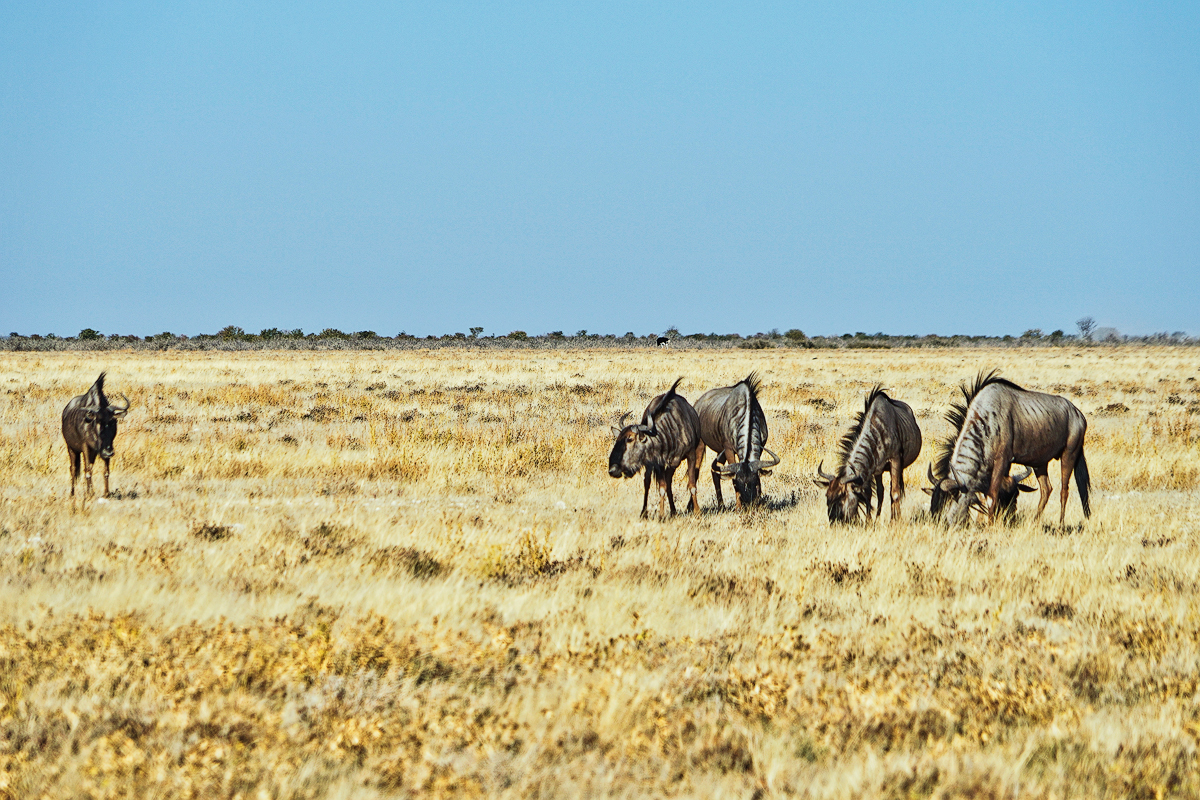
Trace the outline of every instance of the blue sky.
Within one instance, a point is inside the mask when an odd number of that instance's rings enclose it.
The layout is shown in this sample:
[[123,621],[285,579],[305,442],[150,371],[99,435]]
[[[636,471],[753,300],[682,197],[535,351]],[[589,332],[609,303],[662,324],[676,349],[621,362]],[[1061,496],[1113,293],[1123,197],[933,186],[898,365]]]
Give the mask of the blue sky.
[[1084,314],[1129,333],[1200,329],[1200,4],[835,4],[359,4],[54,4],[10,4],[0,29],[0,332],[199,333],[224,327],[374,330],[382,334],[528,330],[751,332],[798,327],[813,335],[849,332],[1005,334],[1073,327]]

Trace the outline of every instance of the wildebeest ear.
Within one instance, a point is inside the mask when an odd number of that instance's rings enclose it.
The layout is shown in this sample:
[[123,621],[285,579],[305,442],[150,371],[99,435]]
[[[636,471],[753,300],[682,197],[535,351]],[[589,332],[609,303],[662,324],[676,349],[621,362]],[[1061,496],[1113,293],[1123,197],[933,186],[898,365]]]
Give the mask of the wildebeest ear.
[[922,487],[922,490],[928,495],[932,496],[933,492],[933,488],[929,487]]
[[622,429],[612,425],[611,430],[614,436],[618,436],[622,433]]
[[762,476],[769,476],[773,473],[771,469],[759,469],[758,474]]
[[828,488],[830,481],[818,478],[817,478],[812,479],[815,484],[823,488]]
[[1024,492],[1033,492],[1037,490],[1037,487],[1028,486],[1023,484],[1016,484],[1017,490]]
[[957,483],[952,478],[945,478],[940,482],[939,487],[943,492],[952,492],[958,489]]

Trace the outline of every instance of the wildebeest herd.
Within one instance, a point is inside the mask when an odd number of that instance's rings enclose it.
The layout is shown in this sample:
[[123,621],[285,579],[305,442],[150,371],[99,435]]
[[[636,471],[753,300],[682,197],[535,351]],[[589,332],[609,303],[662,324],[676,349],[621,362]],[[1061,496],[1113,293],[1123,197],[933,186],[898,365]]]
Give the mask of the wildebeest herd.
[[[1061,461],[1060,526],[1065,520],[1070,476],[1074,476],[1084,515],[1090,516],[1090,481],[1083,447],[1087,424],[1083,413],[1066,398],[1023,389],[992,371],[961,387],[963,398],[945,414],[953,429],[928,468],[931,517],[955,526],[964,524],[975,509],[991,524],[997,516],[1012,519],[1020,492],[1036,491],[1020,481],[1036,475],[1040,497],[1035,517],[1040,517],[1051,496],[1048,462]],[[768,421],[759,401],[760,381],[754,372],[732,386],[710,389],[692,405],[677,390],[682,378],[648,404],[639,423],[625,425],[629,413],[622,415],[609,458],[609,476],[631,478],[641,470],[644,477],[642,516],[647,516],[651,482],[657,485],[660,517],[676,514],[672,485],[674,473],[682,462],[687,461],[688,511],[699,515],[698,482],[700,468],[708,448],[716,452],[711,471],[718,508],[724,507],[720,481],[731,479],[738,509],[763,500],[761,481],[781,460],[767,447]],[[883,473],[890,474],[891,519],[898,519],[904,492],[903,470],[913,464],[921,453],[921,433],[912,409],[877,385],[866,396],[863,408],[840,443],[837,466],[831,475],[820,462],[814,481],[825,490],[830,523],[849,523],[870,518],[873,502],[876,520],[883,510]],[[115,403],[104,392],[104,371],[85,394],[72,398],[62,412],[62,429],[70,460],[72,498],[82,462],[88,494],[92,493],[92,469],[97,456],[104,460],[104,496],[109,497],[109,468],[118,422],[131,407],[125,396]],[[1027,468],[1018,477],[1008,474],[1013,464]]]
[[[928,470],[931,516],[956,526],[965,523],[972,508],[985,515],[989,524],[998,516],[1012,519],[1019,493],[1035,489],[1019,483],[1033,473],[1042,493],[1035,517],[1040,517],[1050,497],[1048,462],[1059,459],[1062,471],[1060,525],[1064,523],[1070,476],[1074,475],[1085,517],[1090,515],[1090,481],[1083,449],[1087,423],[1081,411],[1065,398],[1027,390],[998,376],[995,370],[962,387],[963,402],[954,404],[946,417],[954,429]],[[688,460],[689,512],[700,513],[697,491],[699,466],[708,447],[718,454],[711,467],[718,509],[723,505],[720,480],[731,478],[739,509],[762,499],[760,479],[781,461],[766,445],[769,427],[758,399],[760,381],[753,372],[736,385],[709,390],[692,406],[676,391],[682,378],[648,404],[640,423],[614,429],[616,440],[609,458],[609,475],[627,478],[644,471],[643,516],[647,515],[650,483],[658,482],[660,516],[676,513],[671,486],[673,474],[683,460]],[[830,475],[820,462],[814,481],[825,490],[830,523],[847,523],[870,517],[874,499],[876,520],[883,510],[883,473],[890,474],[891,518],[897,520],[904,493],[903,470],[915,462],[921,451],[921,433],[910,405],[891,397],[878,384],[866,395],[863,409],[840,442],[838,468]],[[1013,464],[1027,467],[1020,476],[1008,475]]]

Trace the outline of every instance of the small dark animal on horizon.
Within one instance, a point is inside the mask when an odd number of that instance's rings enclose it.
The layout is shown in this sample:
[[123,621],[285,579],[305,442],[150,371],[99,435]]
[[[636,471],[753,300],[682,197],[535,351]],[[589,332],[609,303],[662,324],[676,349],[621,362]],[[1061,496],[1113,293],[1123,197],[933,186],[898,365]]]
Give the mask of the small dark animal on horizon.
[[[612,478],[630,478],[640,470],[644,470],[644,493],[641,517],[647,517],[649,487],[653,479],[657,482],[659,497],[659,517],[665,516],[665,505],[669,503],[670,515],[676,514],[672,488],[673,475],[682,460],[687,460],[687,478],[690,496],[687,511],[699,514],[697,487],[699,467],[704,455],[704,445],[700,433],[700,423],[696,412],[686,399],[676,392],[680,377],[667,392],[655,397],[645,409],[640,423],[613,429],[615,441],[610,454],[608,472]],[[630,415],[626,412],[621,418],[621,424]]]
[[825,473],[821,462],[815,484],[826,489],[827,510],[830,523],[843,523],[856,521],[863,510],[870,520],[873,490],[876,497],[876,521],[881,514],[883,505],[883,473],[890,472],[891,520],[898,520],[904,491],[903,470],[915,462],[921,450],[921,432],[909,404],[890,398],[877,384],[865,397],[864,408],[840,443],[840,462],[834,474]]
[[1087,422],[1081,411],[1066,398],[1028,390],[999,377],[995,369],[985,375],[980,371],[973,386],[962,385],[963,402],[954,404],[946,416],[955,432],[944,444],[929,474],[934,483],[931,493],[931,514],[942,509],[950,526],[963,524],[971,508],[979,506],[978,494],[984,494],[989,525],[1002,509],[1001,492],[1006,483],[1011,463],[1029,467],[1037,478],[1041,492],[1035,519],[1041,516],[1052,492],[1047,473],[1050,460],[1061,461],[1060,525],[1064,524],[1070,478],[1073,473],[1084,516],[1090,517],[1090,479],[1084,451]]
[[[720,482],[724,478],[732,479],[738,508],[757,502],[761,496],[761,476],[768,476],[781,460],[765,446],[768,438],[768,429],[765,415],[758,400],[760,381],[756,373],[752,373],[733,386],[713,389],[701,396],[696,403],[703,444],[718,454],[711,466],[718,509],[724,506]],[[763,453],[767,454],[770,460],[763,460]]]
[[668,337],[662,336],[658,336],[656,342],[658,347],[664,347],[668,346],[670,341]]
[[98,455],[104,462],[104,497],[109,497],[110,460],[114,454],[114,441],[117,431],[118,420],[124,417],[128,411],[130,404],[127,397],[120,395],[122,403],[111,402],[104,392],[105,371],[101,373],[86,394],[72,398],[62,412],[62,432],[68,448],[71,471],[71,483],[70,496],[74,498],[76,481],[79,474],[81,457],[84,463],[87,495],[92,495],[92,468]]

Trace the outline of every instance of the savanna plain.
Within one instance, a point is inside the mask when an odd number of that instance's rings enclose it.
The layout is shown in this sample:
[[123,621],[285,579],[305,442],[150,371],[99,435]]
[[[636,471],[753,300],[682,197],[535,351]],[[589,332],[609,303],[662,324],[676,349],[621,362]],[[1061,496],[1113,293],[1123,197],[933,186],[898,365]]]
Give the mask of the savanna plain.
[[[0,353],[0,797],[340,798],[425,796],[1200,797],[1200,388],[1196,348],[1067,347],[981,350],[673,350]],[[1058,526],[1057,491],[1040,521],[1027,494],[1014,524],[948,530],[928,520],[924,476],[960,383],[991,367],[1026,387],[1068,396],[1087,415],[1093,515],[1085,522],[1073,484],[1065,526]],[[701,515],[640,520],[641,481],[607,477],[612,424],[681,377],[686,398],[760,373],[772,448],[781,458],[758,508],[717,510],[707,462],[700,475]],[[925,438],[898,521],[830,528],[814,471],[835,464],[837,444],[875,382],[913,406]],[[117,438],[110,499],[72,500],[59,414],[105,368],[108,390],[133,402]],[[681,469],[674,484],[681,511],[688,497]]]

